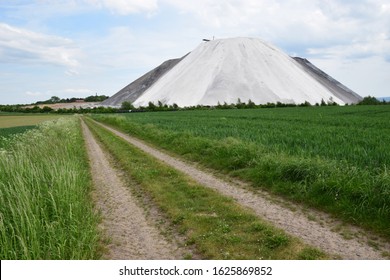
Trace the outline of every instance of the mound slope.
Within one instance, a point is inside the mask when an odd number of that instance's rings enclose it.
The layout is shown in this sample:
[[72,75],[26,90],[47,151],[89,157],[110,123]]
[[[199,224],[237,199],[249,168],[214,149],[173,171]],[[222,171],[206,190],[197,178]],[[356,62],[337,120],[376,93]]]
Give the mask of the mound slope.
[[176,59],[167,60],[157,67],[152,70],[148,72],[125,87],[119,91],[111,97],[105,100],[100,104],[110,106],[116,106],[121,105],[124,101],[128,101],[132,103],[138,98],[158,80],[166,73],[179,63],[185,56],[184,57]]
[[306,59],[298,57],[294,57],[293,59],[303,66],[303,69],[308,73],[315,79],[328,89],[337,97],[345,102],[345,103],[352,104],[359,102],[362,98],[362,97],[324,72],[315,66],[309,61]]
[[257,104],[274,103],[278,102],[299,104],[307,101],[312,104],[319,103],[323,100],[327,102],[335,102],[341,105],[348,103],[356,103],[361,100],[360,96],[337,81],[304,59],[300,58],[292,58],[274,46],[259,39],[249,38],[233,38],[203,42],[193,51],[181,59],[171,60],[166,62],[143,76],[104,102],[105,105],[119,105],[125,100],[130,101],[136,106],[147,106],[149,102],[155,103],[160,102],[171,105],[175,103],[180,106],[213,105],[220,103],[236,103],[239,99],[243,102],[250,100]]

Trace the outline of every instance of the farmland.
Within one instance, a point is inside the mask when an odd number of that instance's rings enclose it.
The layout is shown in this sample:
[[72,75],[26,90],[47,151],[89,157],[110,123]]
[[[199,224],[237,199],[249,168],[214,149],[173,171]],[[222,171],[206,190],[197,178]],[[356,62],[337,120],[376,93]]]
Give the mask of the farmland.
[[97,138],[105,147],[115,159],[116,164],[125,172],[128,183],[132,189],[138,189],[137,196],[140,196],[140,192],[150,197],[169,221],[165,226],[169,228],[169,224],[178,230],[186,240],[186,246],[195,246],[198,255],[206,259],[302,259],[321,258],[326,257],[322,252],[303,244],[295,238],[287,235],[239,205],[229,198],[198,184],[180,172],[157,161],[150,155],[146,154],[95,123],[88,121],[89,126]]
[[7,139],[13,135],[19,134],[31,129],[35,128],[37,124],[51,119],[58,118],[58,116],[46,115],[34,115],[16,114],[12,114],[6,113],[8,114],[0,113],[0,148],[4,147],[7,143],[13,141],[11,140],[7,141]]
[[[102,246],[98,225],[99,218],[93,210],[91,195],[91,178],[84,145],[78,119],[69,117],[38,124],[33,130],[21,131],[0,154],[0,191],[1,195],[0,204],[0,258],[5,259],[84,259],[99,258]],[[185,176],[159,163],[100,128],[90,123],[96,135],[117,160],[119,165],[129,172],[128,185],[133,186],[135,181],[151,195],[161,210],[168,215],[171,225],[181,232],[186,234],[186,244],[196,247],[200,258],[219,259],[244,259],[269,258],[273,259],[324,258],[326,255],[260,220],[231,200],[192,182]]]
[[252,183],[254,188],[266,189],[300,203],[326,211],[344,220],[367,228],[390,238],[390,178],[387,165],[390,161],[390,109],[386,106],[352,106],[350,107],[327,107],[238,110],[184,111],[174,112],[95,116],[97,120],[110,124],[156,145],[181,155],[190,160],[199,162],[206,166]]
[[48,120],[59,118],[60,116],[56,115],[40,114],[6,114],[2,113],[1,115],[0,113],[0,128],[7,128],[20,126],[24,126],[35,125]]
[[[122,247],[119,241],[101,231],[101,221],[107,218],[94,206],[108,201],[106,193],[102,193],[102,201],[98,202],[93,190],[100,187],[97,178],[109,179],[103,184],[109,191],[115,187],[110,175],[120,178],[123,190],[136,200],[149,223],[160,230],[162,238],[169,240],[180,240],[180,250],[189,250],[182,258],[220,259],[293,259],[358,258],[364,255],[374,259],[384,257],[389,249],[387,245],[378,251],[353,239],[346,247],[362,249],[357,256],[354,249],[341,252],[327,250],[326,242],[344,245],[345,240],[327,239],[321,230],[328,225],[308,226],[312,221],[305,215],[314,209],[319,209],[342,221],[360,226],[389,240],[390,216],[390,180],[388,172],[389,152],[387,147],[390,142],[389,110],[384,106],[356,106],[238,110],[209,110],[99,115],[85,116],[82,130],[79,117],[56,118],[39,124],[38,117],[35,123],[18,122],[21,126],[2,128],[0,133],[7,138],[6,145],[0,146],[0,258],[5,259],[93,259],[116,255],[104,253],[113,245]],[[225,185],[215,188],[165,161],[157,160],[154,152],[148,152],[111,130],[92,121],[91,118],[107,124],[153,145],[185,160],[198,163],[205,171],[227,179],[233,176],[248,184],[244,189],[239,185]],[[265,189],[273,198],[282,197],[287,204],[305,208],[304,219],[292,210],[288,213],[280,207],[273,215],[286,215],[282,224],[302,224],[312,231],[310,238],[304,233],[300,235],[288,231],[245,202],[259,202]],[[107,156],[106,163],[93,171],[93,162],[101,162],[97,150],[99,145],[101,157]],[[114,195],[110,205],[106,205],[108,213],[119,205]],[[113,231],[123,236],[120,224],[110,223]],[[134,211],[117,219],[129,219],[134,225]],[[325,242],[320,246],[311,241],[314,235]],[[143,258],[134,250],[131,256]],[[145,236],[140,237],[135,234],[135,240],[142,240]],[[151,216],[157,216],[157,221],[151,221]],[[93,138],[97,144],[90,145]],[[24,120],[31,120],[27,114]]]

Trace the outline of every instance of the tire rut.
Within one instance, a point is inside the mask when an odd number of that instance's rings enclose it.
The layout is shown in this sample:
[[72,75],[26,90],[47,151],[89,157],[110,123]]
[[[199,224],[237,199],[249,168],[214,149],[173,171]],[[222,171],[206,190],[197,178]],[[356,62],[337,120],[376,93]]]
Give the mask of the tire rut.
[[88,154],[90,162],[91,171],[94,187],[93,196],[96,207],[102,216],[102,220],[100,226],[106,239],[110,241],[103,258],[106,259],[141,259],[145,260],[160,259],[181,259],[183,255],[178,246],[167,241],[154,226],[149,223],[142,208],[136,203],[136,199],[132,197],[130,190],[126,187],[119,175],[118,171],[111,166],[107,156],[97,142],[86,124],[82,120],[81,124]]
[[[135,138],[110,127],[95,121],[98,124],[145,152],[149,154],[168,165],[186,174],[196,181],[204,186],[211,188],[226,196],[232,197],[241,205],[250,209],[259,217],[272,223],[277,227],[282,229],[289,234],[299,238],[309,245],[316,247],[334,256],[344,259],[384,259],[383,252],[390,252],[390,244],[375,237],[372,242],[367,236],[360,234],[364,231],[356,227],[348,226],[348,231],[354,233],[346,238],[336,228],[342,223],[331,219],[328,215],[310,210],[310,215],[301,211],[296,211],[279,203],[275,203],[265,191],[254,192],[243,188],[243,183],[236,184],[227,182],[197,168],[193,165],[173,157],[154,148]],[[380,250],[369,245],[369,241],[382,249]]]

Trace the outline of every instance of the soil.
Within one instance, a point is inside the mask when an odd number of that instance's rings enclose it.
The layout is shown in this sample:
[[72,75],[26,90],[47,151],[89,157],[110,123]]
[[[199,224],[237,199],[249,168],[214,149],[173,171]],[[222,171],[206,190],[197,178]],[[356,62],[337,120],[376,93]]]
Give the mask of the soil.
[[258,216],[262,219],[267,221],[291,235],[297,237],[302,240],[307,244],[321,249],[336,258],[349,259],[384,259],[384,256],[389,256],[390,248],[390,244],[380,239],[379,237],[368,234],[363,230],[359,228],[345,224],[332,218],[328,215],[311,209],[306,209],[299,205],[294,205],[290,202],[285,201],[270,194],[264,191],[255,191],[242,182],[228,182],[214,175],[195,166],[194,164],[182,161],[156,149],[135,138],[107,126],[99,123],[101,125],[140,149],[168,165],[186,174],[202,185],[213,189],[226,196],[232,197],[241,205],[252,210]]
[[100,227],[108,244],[103,259],[141,259],[145,260],[160,259],[183,259],[183,253],[179,247],[173,242],[168,241],[147,217],[144,209],[132,195],[129,189],[121,178],[119,171],[112,167],[109,160],[109,155],[105,153],[96,141],[87,126],[82,121],[82,126],[90,163],[92,176],[94,187],[93,196],[97,211],[99,211],[102,218]]

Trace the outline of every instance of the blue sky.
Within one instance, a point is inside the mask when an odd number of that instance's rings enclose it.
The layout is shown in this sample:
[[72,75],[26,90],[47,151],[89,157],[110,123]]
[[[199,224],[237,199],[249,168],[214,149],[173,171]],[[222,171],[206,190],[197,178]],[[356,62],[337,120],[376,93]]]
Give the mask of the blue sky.
[[351,1],[321,0],[202,0],[194,1],[172,0],[42,0],[0,0],[0,104],[24,104],[48,99],[54,95],[62,98],[73,97],[83,97],[94,94],[112,95],[132,81],[168,59],[180,57],[197,47],[203,38],[256,37],[274,44],[290,55],[308,58],[314,64],[361,95],[390,96],[390,1],[362,0]]

